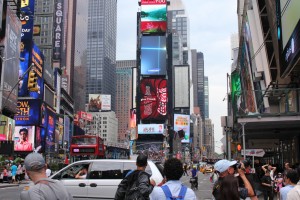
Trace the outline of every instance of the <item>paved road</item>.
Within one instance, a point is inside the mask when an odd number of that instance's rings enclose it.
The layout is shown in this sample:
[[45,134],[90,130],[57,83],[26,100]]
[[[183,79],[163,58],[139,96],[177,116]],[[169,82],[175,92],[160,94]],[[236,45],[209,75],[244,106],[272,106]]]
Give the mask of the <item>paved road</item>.
[[24,185],[19,185],[21,186],[8,187],[4,188],[0,188],[0,197],[1,195],[0,199],[3,200],[20,200],[20,193],[23,189]]

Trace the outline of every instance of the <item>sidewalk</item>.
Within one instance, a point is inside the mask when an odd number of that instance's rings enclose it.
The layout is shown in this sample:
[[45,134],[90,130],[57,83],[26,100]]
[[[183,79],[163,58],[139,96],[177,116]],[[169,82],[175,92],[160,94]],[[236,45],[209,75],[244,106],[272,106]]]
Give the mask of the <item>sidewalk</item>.
[[30,182],[31,181],[26,181],[25,180],[21,181],[19,184],[7,183],[0,183],[0,188],[2,188],[13,187],[18,186],[22,184],[22,185],[25,184],[29,184]]

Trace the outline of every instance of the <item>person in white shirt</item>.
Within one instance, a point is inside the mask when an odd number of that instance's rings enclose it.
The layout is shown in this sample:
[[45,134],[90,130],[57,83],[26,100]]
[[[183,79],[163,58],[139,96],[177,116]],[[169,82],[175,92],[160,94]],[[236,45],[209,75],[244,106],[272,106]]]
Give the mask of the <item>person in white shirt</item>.
[[197,198],[193,190],[182,185],[182,183],[180,180],[183,174],[183,166],[180,160],[179,160],[175,158],[172,158],[167,160],[164,164],[164,172],[167,182],[160,187],[155,187],[150,195],[150,200],[166,200],[170,195],[174,198],[175,197],[179,198],[180,195],[182,199],[192,200],[196,200]]
[[262,169],[265,173],[268,169],[270,172],[270,176],[272,181],[274,181],[274,176],[276,169],[276,167],[274,167],[268,164],[262,166]]
[[46,168],[46,173],[47,177],[50,177],[51,175],[51,171],[52,173],[51,168],[50,170],[48,164],[46,164],[47,170]]

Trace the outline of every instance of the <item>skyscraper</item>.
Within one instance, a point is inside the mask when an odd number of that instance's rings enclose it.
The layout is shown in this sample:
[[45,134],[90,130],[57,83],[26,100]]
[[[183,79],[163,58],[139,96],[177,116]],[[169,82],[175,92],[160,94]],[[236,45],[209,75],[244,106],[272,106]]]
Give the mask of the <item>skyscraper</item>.
[[205,114],[205,118],[209,118],[209,86],[208,77],[206,76],[204,76],[204,105],[205,109],[204,110]]
[[133,69],[136,65],[136,61],[134,60],[124,60],[120,61],[117,61],[116,70],[116,78],[117,82],[116,95],[116,116],[118,119],[119,124],[118,129],[118,141],[121,142],[125,141],[128,133],[127,133],[130,128],[129,125],[129,120],[130,110],[132,107],[132,97],[133,87],[132,83],[133,77]]
[[115,98],[116,86],[115,82],[116,78],[115,74],[116,70],[116,33],[117,29],[116,25],[117,21],[117,0],[88,0],[90,1],[82,0],[77,0],[76,25],[76,38],[75,65],[82,65],[80,58],[86,53],[86,61],[84,64],[86,67],[86,92],[85,99],[87,104],[88,100],[89,94],[110,94],[111,96],[112,110],[115,110]]

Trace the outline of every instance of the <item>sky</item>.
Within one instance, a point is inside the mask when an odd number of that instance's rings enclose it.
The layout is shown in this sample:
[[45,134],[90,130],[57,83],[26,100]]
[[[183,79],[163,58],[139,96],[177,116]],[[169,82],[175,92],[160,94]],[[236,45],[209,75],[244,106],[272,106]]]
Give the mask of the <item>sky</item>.
[[[221,143],[219,142],[222,137],[221,116],[227,116],[227,102],[222,100],[226,97],[227,89],[227,73],[230,73],[232,63],[230,41],[231,35],[238,32],[237,11],[237,0],[182,0],[190,20],[190,48],[202,52],[204,55],[205,76],[208,76],[209,84],[209,115],[214,125],[216,151],[220,152]],[[117,39],[117,60],[136,60],[136,13],[139,9],[138,0],[118,0]]]

